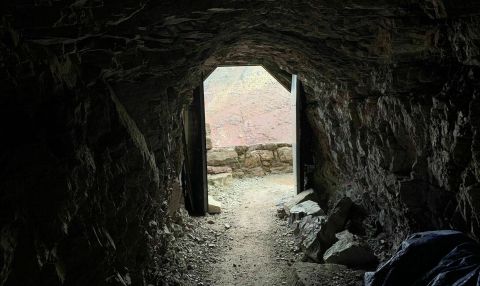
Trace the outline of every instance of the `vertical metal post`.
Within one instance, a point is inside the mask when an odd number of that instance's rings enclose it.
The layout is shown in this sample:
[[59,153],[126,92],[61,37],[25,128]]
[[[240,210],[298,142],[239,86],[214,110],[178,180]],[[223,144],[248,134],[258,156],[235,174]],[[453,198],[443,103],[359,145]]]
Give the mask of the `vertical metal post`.
[[194,215],[205,215],[208,210],[208,194],[206,168],[206,142],[205,117],[203,83],[194,90],[193,100],[188,109],[185,119],[187,154],[188,152],[188,165],[191,189],[191,206],[190,213]]

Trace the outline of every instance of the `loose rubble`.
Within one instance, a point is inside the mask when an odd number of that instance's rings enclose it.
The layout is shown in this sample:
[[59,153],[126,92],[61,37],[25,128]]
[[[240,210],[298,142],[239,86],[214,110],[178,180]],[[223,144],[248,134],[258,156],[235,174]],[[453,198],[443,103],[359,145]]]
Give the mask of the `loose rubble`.
[[[287,221],[282,220],[275,216],[275,197],[285,196],[289,197],[293,196],[292,174],[272,175],[260,178],[233,179],[232,184],[227,188],[209,187],[209,202],[216,201],[221,204],[221,213],[202,217],[190,217],[183,211],[177,214],[184,233],[172,234],[172,247],[176,252],[170,261],[164,275],[169,277],[168,285],[195,285],[284,285],[289,278],[291,264],[302,259],[302,254],[295,246],[294,232],[288,225]],[[260,195],[259,202],[266,202],[260,204],[252,201],[256,195]],[[271,204],[267,203],[270,196]],[[261,284],[254,284],[262,280]]]
[[[298,195],[294,195],[291,175],[283,174],[257,178],[233,179],[231,185],[227,187],[209,186],[209,208],[215,215],[210,214],[204,217],[189,217],[184,211],[179,213],[176,221],[167,228],[171,236],[172,252],[165,271],[171,285],[318,285],[361,285],[363,272],[361,268],[371,270],[378,260],[368,242],[362,236],[345,229],[350,219],[349,215],[354,203],[348,198],[341,198],[327,213],[321,209],[312,190],[306,191]],[[280,209],[284,215],[279,216]]]
[[344,197],[338,200],[327,214],[319,207],[318,203],[314,201],[316,198],[312,190],[301,193],[287,201],[278,202],[277,216],[284,218],[288,216],[289,225],[293,228],[296,235],[296,242],[297,248],[303,250],[306,259],[318,263],[325,263],[339,264],[356,268],[368,268],[376,265],[378,259],[369,245],[369,241],[357,234],[353,234],[346,228],[355,224],[358,229],[358,219],[353,223],[350,216],[354,205],[353,201],[348,197]]

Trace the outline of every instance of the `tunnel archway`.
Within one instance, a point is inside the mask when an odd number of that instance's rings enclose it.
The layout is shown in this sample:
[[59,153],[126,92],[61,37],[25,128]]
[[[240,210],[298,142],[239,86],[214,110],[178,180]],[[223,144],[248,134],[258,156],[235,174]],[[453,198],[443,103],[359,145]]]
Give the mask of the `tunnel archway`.
[[[184,121],[187,150],[185,156],[187,159],[186,169],[184,169],[185,183],[183,192],[185,196],[187,208],[192,214],[201,215],[207,213],[208,206],[207,161],[206,132],[205,127],[206,123],[205,116],[206,111],[204,101],[204,81],[200,86],[195,89],[194,98],[185,114]],[[305,103],[303,89],[296,75],[292,75],[290,80],[291,84],[290,88],[292,100],[294,103],[295,109],[292,115],[294,123],[293,142],[293,166],[295,181],[294,188],[297,194],[305,190],[305,162],[312,162],[311,158],[305,159],[305,156],[311,156],[308,145],[311,132],[307,126],[306,117],[301,114]],[[277,77],[271,73],[267,69],[265,70],[278,81]],[[207,77],[211,75],[215,70],[212,70]],[[285,83],[278,82],[285,87]]]

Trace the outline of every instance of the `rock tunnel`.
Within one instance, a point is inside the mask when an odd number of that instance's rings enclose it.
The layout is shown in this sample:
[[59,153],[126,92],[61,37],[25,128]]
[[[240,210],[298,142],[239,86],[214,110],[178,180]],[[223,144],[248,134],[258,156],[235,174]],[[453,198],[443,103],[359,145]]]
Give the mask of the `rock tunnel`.
[[222,65],[262,65],[285,85],[289,86],[292,74],[298,75],[304,94],[303,116],[311,134],[311,185],[321,199],[321,207],[328,211],[338,199],[348,195],[360,210],[369,237],[384,232],[392,249],[413,232],[440,229],[457,229],[475,239],[479,239],[480,191],[480,2],[443,0],[319,1],[220,0],[206,1],[119,1],[80,0],[38,1],[23,0],[1,2],[2,20],[0,27],[0,128],[2,135],[0,157],[0,285],[164,285],[157,271],[169,246],[163,230],[183,202],[182,170],[185,164],[183,134],[183,112],[194,99],[194,90],[215,67]]

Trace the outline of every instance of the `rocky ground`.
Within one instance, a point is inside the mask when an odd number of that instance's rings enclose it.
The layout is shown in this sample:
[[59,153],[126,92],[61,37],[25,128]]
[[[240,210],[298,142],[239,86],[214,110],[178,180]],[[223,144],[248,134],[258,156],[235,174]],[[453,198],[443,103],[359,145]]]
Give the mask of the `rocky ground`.
[[184,227],[186,231],[183,235],[180,231],[173,242],[177,251],[176,257],[179,262],[171,263],[168,275],[172,285],[286,285],[292,263],[301,259],[302,255],[294,245],[294,236],[286,221],[276,217],[276,205],[282,198],[294,196],[293,177],[290,173],[256,178],[234,179],[230,186],[221,188],[210,187],[209,194],[222,203],[222,213],[203,217],[189,217],[183,214],[178,225]]
[[295,197],[292,174],[278,174],[269,176],[238,179],[233,179],[228,186],[220,187],[210,186],[209,195],[222,204],[222,210],[220,214],[201,217],[190,217],[183,211],[178,216],[175,223],[171,224],[171,247],[167,257],[163,276],[167,278],[167,285],[320,285],[361,285],[363,271],[352,271],[342,265],[301,262],[311,260],[301,251],[301,243],[294,233],[294,224],[289,225],[286,217],[279,219],[279,206]]

